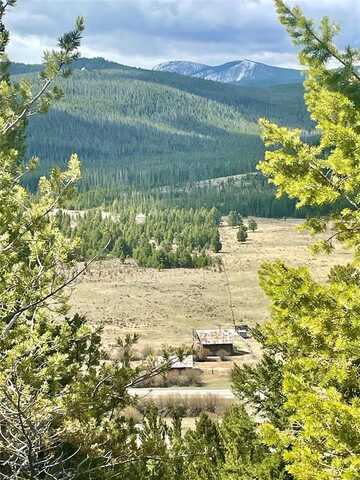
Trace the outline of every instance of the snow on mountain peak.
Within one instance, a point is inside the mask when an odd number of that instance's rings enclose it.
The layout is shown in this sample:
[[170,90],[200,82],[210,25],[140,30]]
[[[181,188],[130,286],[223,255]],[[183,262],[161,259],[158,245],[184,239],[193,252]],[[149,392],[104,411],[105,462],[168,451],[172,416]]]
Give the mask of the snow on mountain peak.
[[170,61],[158,65],[153,68],[153,70],[160,71],[165,71],[185,75],[189,75],[191,76],[206,68],[212,68],[207,65],[194,62],[182,61]]
[[172,61],[155,66],[153,70],[165,71],[198,78],[226,83],[233,83],[246,85],[270,85],[302,82],[303,78],[301,72],[297,70],[274,67],[246,59],[230,62],[216,66],[211,66],[194,62],[180,61]]

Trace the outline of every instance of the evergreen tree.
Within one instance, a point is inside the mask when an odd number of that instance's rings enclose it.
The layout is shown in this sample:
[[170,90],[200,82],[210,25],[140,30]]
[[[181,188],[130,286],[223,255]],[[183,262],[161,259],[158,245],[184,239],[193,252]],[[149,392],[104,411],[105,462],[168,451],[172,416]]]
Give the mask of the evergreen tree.
[[[269,411],[268,401],[280,381],[281,396],[274,397],[279,406],[279,414],[268,416],[270,422],[262,427],[263,440],[283,457],[288,472],[297,480],[335,480],[356,479],[360,477],[360,450],[359,303],[360,293],[356,266],[338,267],[332,271],[326,284],[317,283],[305,267],[294,268],[278,262],[263,265],[260,274],[261,284],[270,299],[272,307],[272,319],[264,328],[264,344],[272,356],[263,361],[253,378],[259,381],[258,389],[265,397],[262,407]],[[325,17],[318,30],[299,8],[290,8],[281,0],[275,0],[280,19],[298,46],[302,47],[300,60],[307,69],[306,92],[305,99],[312,117],[317,123],[321,136],[317,144],[308,143],[299,130],[290,130],[266,121],[262,122],[264,139],[269,149],[259,169],[276,185],[278,195],[286,194],[297,200],[299,206],[323,207],[330,206],[331,214],[327,218],[311,217],[306,224],[311,233],[325,233],[327,224],[331,221],[332,235],[314,244],[314,250],[329,252],[334,248],[334,238],[354,248],[356,261],[360,253],[359,196],[360,187],[358,146],[360,142],[359,125],[360,77],[356,65],[360,52],[349,47],[344,51],[339,50],[334,43],[334,36],[339,29]],[[266,380],[278,363],[281,373],[270,392]],[[335,69],[330,61],[338,63]]]
[[[153,200],[149,200],[145,204],[137,199],[131,200],[125,198],[121,205],[115,204],[106,212],[99,209],[90,210],[83,214],[71,214],[60,211],[56,216],[57,222],[62,232],[71,238],[80,238],[80,244],[75,258],[82,261],[91,259],[98,251],[102,257],[110,256],[122,259],[134,258],[140,266],[158,268],[197,268],[203,264],[210,265],[216,259],[209,254],[209,249],[215,252],[220,251],[222,247],[218,227],[218,215],[213,210],[195,209],[165,208]],[[144,223],[137,224],[136,219],[136,211],[141,210],[146,212]],[[203,259],[199,261],[199,253]]]
[[218,231],[217,231],[215,235],[212,237],[211,242],[211,249],[216,253],[220,252],[222,248],[222,244],[220,240],[220,235]]
[[204,480],[220,478],[220,474],[224,461],[224,444],[221,437],[221,433],[218,425],[209,418],[206,414],[202,414],[198,420],[194,432],[189,432],[185,441],[185,454],[184,479],[195,480],[195,479]]
[[245,226],[241,225],[237,231],[237,240],[242,243],[246,242],[246,241],[248,237],[247,230]]
[[241,215],[236,211],[230,211],[230,212],[228,216],[228,221],[229,225],[233,226],[237,226],[242,225],[243,221]]
[[[75,64],[74,75],[59,82],[66,95],[46,118],[38,117],[31,118],[28,142],[28,155],[40,155],[43,159],[39,168],[25,180],[34,192],[38,177],[48,173],[54,158],[61,165],[74,150],[78,152],[84,166],[84,175],[79,184],[81,201],[99,207],[106,201],[111,203],[126,191],[140,191],[165,196],[172,189],[172,195],[181,197],[185,201],[189,188],[196,190],[196,196],[200,197],[207,179],[254,172],[257,163],[263,156],[264,150],[256,120],[263,117],[307,130],[312,129],[312,123],[306,111],[303,100],[303,88],[301,84],[257,89],[176,76],[163,72],[150,71],[116,65],[109,69],[100,59],[84,60]],[[216,187],[215,190],[227,190],[233,181],[232,177]],[[239,187],[230,190],[232,202],[236,203]],[[229,208],[245,213],[239,204]],[[36,78],[33,73],[26,78]],[[23,74],[15,76],[17,81]],[[227,205],[219,201],[218,206]],[[86,71],[80,70],[84,64]]]
[[258,226],[257,222],[253,219],[249,219],[248,224],[248,229],[252,231],[253,233],[256,229],[257,231]]

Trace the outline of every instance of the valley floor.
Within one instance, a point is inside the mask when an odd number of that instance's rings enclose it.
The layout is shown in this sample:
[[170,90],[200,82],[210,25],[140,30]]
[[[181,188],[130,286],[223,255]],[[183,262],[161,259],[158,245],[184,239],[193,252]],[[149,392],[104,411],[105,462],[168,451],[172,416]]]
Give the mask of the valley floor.
[[[192,344],[192,330],[199,328],[215,328],[219,326],[232,326],[231,303],[236,323],[246,323],[252,326],[263,322],[269,317],[268,302],[258,284],[257,271],[263,262],[281,258],[293,265],[309,265],[317,279],[323,280],[333,264],[350,262],[351,254],[339,246],[331,256],[313,256],[308,248],[311,238],[305,233],[298,233],[297,228],[301,222],[297,220],[256,219],[260,228],[254,233],[250,232],[248,241],[244,244],[239,244],[236,239],[236,229],[228,226],[222,226],[220,230],[223,249],[221,255],[225,268],[195,270],[191,269],[154,270],[140,268],[131,263],[123,265],[119,260],[105,260],[94,264],[73,289],[71,299],[74,310],[86,314],[92,323],[104,323],[104,340],[109,350],[115,351],[116,337],[135,331],[140,335],[139,349],[158,348],[165,344],[169,345]],[[232,362],[206,362],[201,364],[206,386],[215,388],[226,385]],[[260,354],[258,346],[251,340],[252,354],[236,357],[236,362],[255,362]]]

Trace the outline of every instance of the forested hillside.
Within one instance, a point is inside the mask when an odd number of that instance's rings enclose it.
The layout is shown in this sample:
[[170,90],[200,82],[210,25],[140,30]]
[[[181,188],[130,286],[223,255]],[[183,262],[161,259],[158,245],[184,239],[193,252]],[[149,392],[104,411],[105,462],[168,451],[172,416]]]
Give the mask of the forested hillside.
[[[41,161],[40,173],[44,173],[52,165],[62,165],[67,157],[74,151],[78,152],[83,164],[83,179],[80,186],[81,191],[100,189],[109,197],[115,198],[124,187],[143,191],[162,186],[173,186],[210,178],[226,176],[254,171],[256,165],[263,156],[263,146],[259,136],[257,121],[259,117],[266,117],[286,125],[312,128],[303,101],[303,91],[300,85],[292,85],[262,89],[229,85],[162,72],[149,71],[122,66],[99,59],[90,60],[84,59],[79,61],[72,77],[61,82],[66,96],[46,117],[31,118],[28,145],[29,154],[37,154]],[[38,176],[28,180],[31,187],[35,188]]]

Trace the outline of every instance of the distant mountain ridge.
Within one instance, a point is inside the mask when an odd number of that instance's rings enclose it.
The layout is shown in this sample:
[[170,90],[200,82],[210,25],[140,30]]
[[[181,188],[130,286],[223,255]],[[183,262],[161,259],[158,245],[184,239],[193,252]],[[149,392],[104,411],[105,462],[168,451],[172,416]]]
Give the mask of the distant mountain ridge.
[[[77,60],[72,64],[72,68],[78,70],[84,69],[89,71],[98,70],[113,70],[131,68],[112,61],[107,60],[101,57],[89,58],[84,57]],[[35,73],[41,71],[43,67],[41,64],[28,64],[12,62],[10,68],[10,73],[14,75],[21,74]]]
[[154,71],[165,71],[171,73],[175,73],[188,76],[197,76],[197,74],[211,67],[207,65],[194,62],[180,61],[168,61],[170,62],[163,63],[158,65],[153,68]]
[[301,83],[304,79],[302,72],[300,70],[271,66],[261,63],[248,60],[239,60],[216,66],[211,66],[194,62],[180,61],[172,61],[160,64],[154,67],[154,71],[165,71],[187,76],[226,83],[231,83],[246,86],[254,85],[259,86],[269,86],[294,83]]
[[[298,83],[302,83],[304,79],[302,72],[298,70],[271,66],[248,60],[241,60],[226,63],[218,66],[211,66],[204,64],[194,62],[180,61],[172,61],[160,64],[153,68],[153,71],[172,73],[204,80],[208,80],[241,86],[267,87],[272,86]],[[81,58],[72,64],[75,70],[85,70],[89,71],[100,70],[122,70],[134,68],[130,67],[111,61],[105,59],[101,57],[95,58]],[[41,71],[43,65],[37,64],[12,63],[10,69],[12,75],[34,73]]]
[[[301,71],[289,68],[274,67],[263,63],[255,62],[248,60],[240,60],[226,63],[222,65],[212,66],[201,63],[182,61],[172,61],[160,64],[153,68],[153,71],[172,73],[189,77],[242,86],[267,87],[289,84],[300,83],[304,82],[304,77]],[[131,67],[107,60],[101,57],[95,58],[81,58],[72,64],[75,70],[123,70]],[[29,65],[22,63],[11,63],[10,72],[14,75],[19,75],[40,72],[43,67],[39,64]]]

